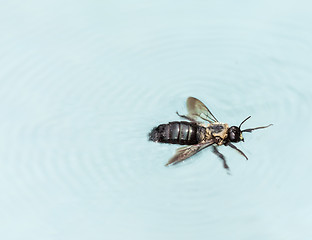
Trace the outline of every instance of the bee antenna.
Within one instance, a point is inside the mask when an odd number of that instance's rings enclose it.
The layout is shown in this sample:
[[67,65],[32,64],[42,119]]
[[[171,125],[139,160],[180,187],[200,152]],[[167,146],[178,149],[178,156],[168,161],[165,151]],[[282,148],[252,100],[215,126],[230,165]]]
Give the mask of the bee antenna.
[[250,116],[247,117],[247,118],[243,120],[239,126],[239,130],[241,128],[242,124],[250,118],[252,117]]
[[260,129],[266,128],[271,126],[274,124],[270,124],[266,126],[257,127],[255,128],[245,129],[240,132],[251,132],[255,130]]

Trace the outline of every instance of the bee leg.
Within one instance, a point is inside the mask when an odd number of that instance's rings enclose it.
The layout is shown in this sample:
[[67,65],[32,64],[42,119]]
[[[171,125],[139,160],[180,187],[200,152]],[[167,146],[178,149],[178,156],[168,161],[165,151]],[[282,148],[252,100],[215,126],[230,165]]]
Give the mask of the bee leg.
[[176,113],[179,117],[184,118],[192,122],[196,122],[196,120],[190,117],[185,115],[180,115],[177,111]]
[[226,162],[224,155],[219,152],[216,146],[213,146],[213,153],[217,155],[223,162],[223,167],[228,170],[229,170],[229,167]]
[[236,150],[237,151],[246,158],[247,161],[248,159],[248,157],[239,149],[234,145],[230,143],[225,144]]

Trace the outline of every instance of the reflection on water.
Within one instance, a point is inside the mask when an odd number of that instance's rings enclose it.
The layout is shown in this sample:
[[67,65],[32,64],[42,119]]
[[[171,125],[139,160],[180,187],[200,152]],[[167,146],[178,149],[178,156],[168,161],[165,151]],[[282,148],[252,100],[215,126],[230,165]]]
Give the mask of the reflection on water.
[[[163,5],[159,2],[116,5],[112,2],[98,3],[73,2],[66,7],[59,0],[47,7],[34,0],[25,8],[14,0],[0,9],[3,20],[0,25],[7,32],[0,40],[1,64],[0,81],[1,136],[0,153],[1,225],[0,236],[4,239],[73,239],[83,239],[87,236],[93,239],[157,239],[162,238],[185,239],[209,236],[215,239],[250,239],[309,239],[308,222],[311,222],[311,197],[305,186],[311,179],[309,171],[311,167],[310,155],[311,110],[311,32],[308,24],[311,19],[310,13],[298,7],[277,1],[270,3],[269,9],[280,9],[273,14],[267,11],[268,6],[263,3],[254,8],[242,2],[225,7],[210,3]],[[173,167],[163,167],[174,152],[177,146],[147,142],[147,134],[156,125],[179,119],[175,112],[186,113],[185,100],[190,95],[202,100],[219,120],[230,125],[237,125],[248,116],[253,117],[244,124],[246,128],[274,123],[269,129],[244,134],[245,142],[236,144],[249,158],[248,162],[236,152],[225,147],[218,149],[226,156],[232,175],[227,175],[217,157],[208,149]]]

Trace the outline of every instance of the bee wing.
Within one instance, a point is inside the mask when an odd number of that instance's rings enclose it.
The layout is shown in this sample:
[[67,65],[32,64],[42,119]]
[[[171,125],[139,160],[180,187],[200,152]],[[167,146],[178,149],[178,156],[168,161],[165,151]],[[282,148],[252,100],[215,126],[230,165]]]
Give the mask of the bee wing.
[[218,122],[218,121],[215,117],[205,105],[201,101],[196,98],[192,97],[189,97],[186,101],[186,105],[188,113],[188,116],[193,119],[199,119],[207,121],[210,123]]
[[175,155],[167,162],[165,166],[167,166],[171,164],[176,164],[192,156],[205,148],[210,146],[215,143],[213,139],[211,139],[211,140],[207,142],[202,144],[192,145],[184,147],[178,148],[176,151]]
[[187,105],[188,115],[189,118],[194,119],[198,118],[209,122],[210,123],[218,122],[218,121],[206,106],[199,100],[193,97],[189,97],[187,100],[186,105]]

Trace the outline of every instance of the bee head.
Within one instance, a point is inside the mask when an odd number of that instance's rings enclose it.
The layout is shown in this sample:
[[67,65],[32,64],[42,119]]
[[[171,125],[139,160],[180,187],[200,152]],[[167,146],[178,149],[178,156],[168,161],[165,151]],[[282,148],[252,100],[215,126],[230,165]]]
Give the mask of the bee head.
[[244,141],[244,138],[242,137],[242,133],[239,127],[235,126],[233,126],[228,129],[228,137],[230,141],[231,142],[235,142]]
[[234,142],[244,141],[244,139],[242,135],[242,132],[245,130],[241,131],[241,129],[240,129],[243,123],[251,117],[250,115],[249,117],[248,117],[244,120],[242,122],[239,126],[240,127],[234,126],[230,127],[228,130],[228,135],[229,141]]

